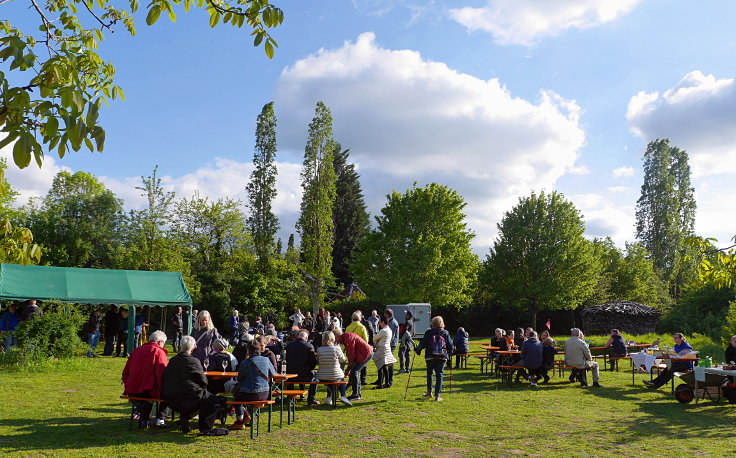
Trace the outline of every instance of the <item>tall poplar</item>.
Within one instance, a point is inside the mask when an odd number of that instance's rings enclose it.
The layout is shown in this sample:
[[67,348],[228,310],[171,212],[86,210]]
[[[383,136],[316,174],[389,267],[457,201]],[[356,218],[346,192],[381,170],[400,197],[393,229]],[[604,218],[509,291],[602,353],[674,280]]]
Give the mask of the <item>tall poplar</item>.
[[332,250],[334,238],[334,226],[332,216],[336,192],[335,187],[336,178],[333,163],[333,153],[335,145],[332,135],[332,118],[329,108],[319,101],[315,110],[315,115],[309,126],[309,131],[301,175],[303,191],[300,216],[297,222],[297,228],[301,237],[301,252],[302,264],[300,270],[305,279],[306,291],[311,300],[313,311],[316,315],[323,295],[332,280],[331,270],[332,266]]
[[277,151],[276,134],[276,120],[273,101],[264,106],[257,119],[255,149],[253,157],[254,170],[246,187],[248,195],[248,206],[250,210],[250,215],[247,220],[247,226],[252,236],[259,267],[264,274],[268,268],[270,258],[274,250],[274,237],[279,227],[278,219],[272,210],[272,203],[276,196],[276,182],[277,170],[275,159]]
[[649,143],[644,154],[644,179],[641,189],[641,195],[637,202],[636,213],[636,236],[650,253],[652,261],[670,284],[671,295],[678,297],[681,286],[685,283],[683,264],[685,244],[685,239],[694,234],[695,209],[694,190],[691,183],[688,156],[685,151],[669,145],[669,139],[659,139]]
[[336,144],[333,163],[336,175],[336,197],[333,212],[333,219],[335,227],[335,237],[333,249],[332,273],[339,283],[346,286],[353,282],[353,276],[349,268],[349,264],[359,244],[368,232],[369,228],[369,216],[367,212],[359,179],[354,164],[348,163],[349,150],[342,150],[340,145]]

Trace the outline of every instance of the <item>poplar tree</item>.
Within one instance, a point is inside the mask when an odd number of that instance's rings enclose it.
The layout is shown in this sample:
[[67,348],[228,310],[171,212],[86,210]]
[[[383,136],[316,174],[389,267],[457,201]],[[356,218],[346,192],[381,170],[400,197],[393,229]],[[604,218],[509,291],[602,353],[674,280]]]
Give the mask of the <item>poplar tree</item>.
[[369,218],[364,201],[358,173],[356,172],[354,164],[348,163],[349,150],[342,150],[337,143],[333,162],[336,175],[336,197],[333,212],[333,218],[335,229],[335,237],[333,251],[332,273],[339,283],[346,286],[353,282],[353,276],[349,268],[349,264],[359,244],[369,230]]
[[685,239],[693,234],[696,204],[693,196],[694,190],[691,184],[688,156],[685,151],[669,145],[669,139],[659,139],[649,143],[644,154],[644,179],[641,189],[641,195],[637,202],[636,215],[636,236],[648,251],[655,266],[662,272],[664,279],[670,283],[670,290],[673,297],[678,297],[680,288],[685,281],[684,257]]
[[247,226],[252,236],[259,267],[263,274],[267,271],[270,258],[274,249],[274,237],[279,227],[278,220],[272,210],[272,203],[276,196],[276,182],[277,170],[275,159],[277,151],[276,134],[276,120],[273,101],[264,106],[257,120],[255,150],[253,157],[254,170],[246,187],[250,215],[247,220]]
[[301,174],[303,193],[300,216],[297,222],[297,229],[301,237],[301,255],[302,265],[299,269],[305,280],[306,293],[310,298],[315,316],[318,311],[322,297],[332,280],[331,270],[332,266],[332,250],[334,238],[334,226],[332,216],[336,193],[335,188],[336,177],[333,162],[333,152],[336,146],[332,136],[332,118],[329,108],[319,101],[315,110],[315,115],[309,126],[309,132]]

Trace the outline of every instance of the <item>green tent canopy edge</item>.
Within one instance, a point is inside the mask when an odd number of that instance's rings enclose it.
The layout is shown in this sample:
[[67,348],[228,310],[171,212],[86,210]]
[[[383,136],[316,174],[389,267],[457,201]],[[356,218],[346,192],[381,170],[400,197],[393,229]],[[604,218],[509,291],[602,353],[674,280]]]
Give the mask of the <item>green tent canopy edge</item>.
[[177,272],[122,270],[62,267],[9,264],[0,263],[0,298],[12,300],[55,300],[63,302],[86,304],[102,304],[148,306],[188,306],[193,303],[181,274]]

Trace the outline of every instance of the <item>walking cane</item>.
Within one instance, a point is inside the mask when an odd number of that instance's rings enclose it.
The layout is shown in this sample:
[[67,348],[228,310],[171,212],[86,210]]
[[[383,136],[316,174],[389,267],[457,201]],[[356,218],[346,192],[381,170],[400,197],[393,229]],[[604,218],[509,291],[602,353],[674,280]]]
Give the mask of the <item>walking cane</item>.
[[450,380],[449,389],[449,393],[452,393],[452,379],[453,369],[451,365],[450,367]]
[[408,389],[410,384],[411,376],[413,371],[413,367],[414,361],[417,356],[413,355],[410,366],[409,374],[405,391],[404,400],[406,399],[408,393]]

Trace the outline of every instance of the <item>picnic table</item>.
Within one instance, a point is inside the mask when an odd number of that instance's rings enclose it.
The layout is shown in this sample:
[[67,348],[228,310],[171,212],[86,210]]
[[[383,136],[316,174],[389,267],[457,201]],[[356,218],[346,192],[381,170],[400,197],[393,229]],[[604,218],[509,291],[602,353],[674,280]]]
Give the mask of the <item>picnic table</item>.
[[[696,352],[681,356],[682,355],[660,355],[650,354],[642,352],[630,353],[632,368],[632,386],[635,386],[635,374],[643,369],[650,374],[650,379],[652,379],[653,371],[654,368],[659,368],[659,365],[663,363],[670,369],[673,361],[687,362],[691,362],[696,366],[699,359]],[[674,394],[674,377],[672,383],[672,391]]]
[[208,378],[216,379],[231,378],[237,378],[238,376],[238,372],[234,372],[212,371],[206,371],[205,374]]
[[512,366],[513,356],[516,355],[520,355],[522,351],[516,350],[499,350],[494,352],[501,355],[501,361],[499,365],[504,366]]

